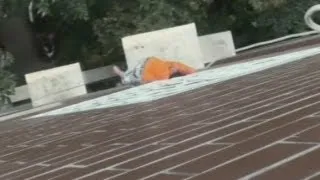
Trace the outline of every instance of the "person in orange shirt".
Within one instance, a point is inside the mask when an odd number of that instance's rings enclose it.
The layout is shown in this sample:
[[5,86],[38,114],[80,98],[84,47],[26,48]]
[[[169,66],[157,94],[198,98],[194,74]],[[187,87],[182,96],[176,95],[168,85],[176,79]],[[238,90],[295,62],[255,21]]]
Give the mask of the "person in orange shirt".
[[193,68],[188,66],[182,63],[174,61],[165,60],[155,57],[148,57],[145,62],[140,63],[133,68],[133,69],[125,71],[125,72],[120,69],[119,67],[115,66],[113,68],[114,72],[121,77],[122,82],[123,84],[138,85],[153,82],[153,81],[164,80],[180,76],[191,74],[196,72],[197,71]]

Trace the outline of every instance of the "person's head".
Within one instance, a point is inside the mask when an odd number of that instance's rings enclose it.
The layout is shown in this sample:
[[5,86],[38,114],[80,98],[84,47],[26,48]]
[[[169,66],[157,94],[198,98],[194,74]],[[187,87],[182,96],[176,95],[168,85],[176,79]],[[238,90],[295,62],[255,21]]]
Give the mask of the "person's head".
[[184,76],[184,74],[180,73],[182,72],[176,71],[170,75],[169,79],[177,77]]

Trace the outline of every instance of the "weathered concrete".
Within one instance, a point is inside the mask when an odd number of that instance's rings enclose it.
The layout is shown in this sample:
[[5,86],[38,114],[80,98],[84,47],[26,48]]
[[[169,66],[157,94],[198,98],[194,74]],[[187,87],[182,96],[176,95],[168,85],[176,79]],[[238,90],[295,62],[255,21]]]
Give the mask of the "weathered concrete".
[[133,35],[122,38],[122,43],[127,63],[129,69],[133,68],[137,63],[144,60],[150,56],[156,56],[162,58],[178,61],[182,62],[188,65],[198,69],[204,67],[203,60],[203,56],[200,47],[199,40],[195,24],[191,22],[191,24],[184,25],[165,29],[158,30],[150,32]]
[[67,99],[81,95],[86,94],[87,92],[81,68],[79,62],[74,64],[68,65],[46,70],[36,72],[28,74],[25,77],[27,82],[28,88],[32,103],[34,107]]

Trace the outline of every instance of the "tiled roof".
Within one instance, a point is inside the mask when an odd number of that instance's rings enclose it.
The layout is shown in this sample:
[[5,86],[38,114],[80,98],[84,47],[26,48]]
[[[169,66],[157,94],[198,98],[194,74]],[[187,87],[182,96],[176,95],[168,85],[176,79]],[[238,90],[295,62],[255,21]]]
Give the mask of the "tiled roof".
[[[126,179],[163,179],[167,180],[184,179],[217,179],[221,180],[234,179],[320,179],[319,157],[320,153],[320,70],[320,55],[299,60],[287,62],[284,57],[277,60],[278,65],[268,69],[258,66],[262,71],[253,71],[253,73],[214,83],[165,98],[159,98],[154,101],[148,101],[116,107],[103,108],[59,116],[40,117],[36,119],[4,121],[0,125],[0,179]],[[242,65],[238,70],[253,67]]]

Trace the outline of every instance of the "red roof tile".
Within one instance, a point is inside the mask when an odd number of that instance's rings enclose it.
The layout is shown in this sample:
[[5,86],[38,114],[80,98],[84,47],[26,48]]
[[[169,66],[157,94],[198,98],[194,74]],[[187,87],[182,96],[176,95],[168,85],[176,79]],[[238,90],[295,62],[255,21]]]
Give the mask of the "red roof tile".
[[51,178],[60,179],[70,179],[74,178],[85,179],[141,179],[231,179],[245,178],[262,179],[302,179],[308,177],[319,177],[320,166],[317,162],[320,157],[320,141],[319,137],[320,117],[320,68],[319,55],[307,61],[299,61],[201,88],[196,90],[151,102],[97,110],[66,115],[24,120],[17,119],[0,123],[0,179],[47,179]]

